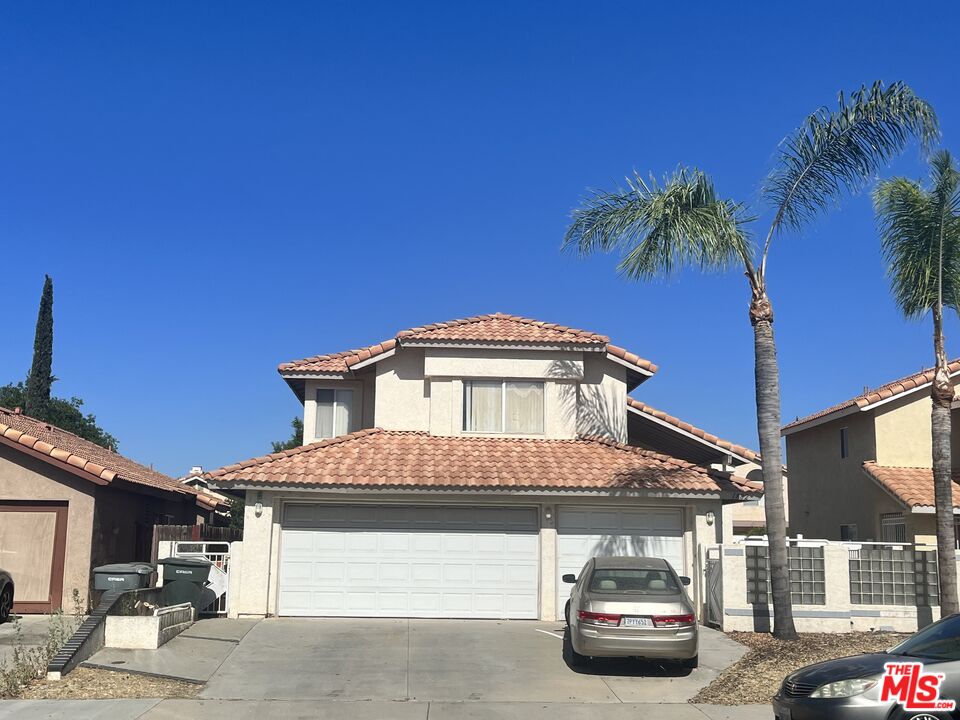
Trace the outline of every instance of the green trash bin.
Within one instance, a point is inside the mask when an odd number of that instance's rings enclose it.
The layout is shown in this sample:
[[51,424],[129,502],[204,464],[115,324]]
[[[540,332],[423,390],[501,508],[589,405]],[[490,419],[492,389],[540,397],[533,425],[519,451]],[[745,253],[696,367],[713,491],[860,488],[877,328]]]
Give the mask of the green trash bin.
[[204,591],[207,585],[212,562],[201,559],[171,557],[158,561],[163,567],[163,585],[161,593],[161,598],[164,605],[169,606],[189,602],[198,614],[208,603],[203,600]]
[[147,587],[150,577],[155,570],[154,566],[148,563],[119,563],[96,567],[93,570],[95,590],[133,590]]

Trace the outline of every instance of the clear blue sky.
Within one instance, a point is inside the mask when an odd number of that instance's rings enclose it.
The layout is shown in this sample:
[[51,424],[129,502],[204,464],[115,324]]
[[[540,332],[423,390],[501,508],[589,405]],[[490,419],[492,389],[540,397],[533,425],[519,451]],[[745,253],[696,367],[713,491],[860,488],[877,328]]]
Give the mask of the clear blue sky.
[[[404,327],[499,310],[608,333],[614,341],[660,364],[661,371],[634,394],[650,403],[734,441],[756,447],[747,285],[742,277],[686,274],[669,283],[633,285],[615,276],[612,256],[582,261],[558,252],[569,214],[588,187],[614,187],[631,169],[664,173],[682,162],[712,172],[723,194],[752,201],[777,144],[808,112],[864,82],[904,80],[937,107],[947,146],[960,153],[960,96],[956,91],[957,53],[941,32],[959,21],[957,4],[831,3],[273,3],[19,2],[0,5],[0,228],[4,287],[0,382],[20,380],[29,368],[36,311],[45,271],[55,281],[55,393],[81,396],[127,455],[176,475],[199,463],[210,468],[267,452],[270,440],[285,438],[299,404],[275,371],[278,362],[377,342]],[[781,237],[770,264],[786,421],[930,363],[929,325],[904,322],[890,300],[867,194],[846,201],[804,237]],[[926,171],[913,147],[890,171],[919,177]],[[950,319],[948,347],[960,355],[960,324]]]

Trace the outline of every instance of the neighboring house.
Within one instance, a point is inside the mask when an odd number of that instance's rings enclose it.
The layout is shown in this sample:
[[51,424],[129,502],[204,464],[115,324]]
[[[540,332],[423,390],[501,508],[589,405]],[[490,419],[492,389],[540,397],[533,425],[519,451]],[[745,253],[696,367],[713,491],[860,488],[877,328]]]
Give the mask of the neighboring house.
[[230,525],[230,509],[234,500],[242,500],[242,494],[234,495],[217,492],[209,488],[209,481],[205,478],[202,466],[193,466],[185,477],[179,478],[179,482],[192,488],[198,493],[198,505],[197,524],[206,524],[222,526]]
[[641,554],[666,557],[699,588],[698,546],[720,542],[724,504],[758,497],[755,485],[725,472],[628,444],[628,393],[654,374],[657,366],[593,333],[500,313],[414,328],[370,347],[282,364],[278,371],[304,405],[304,446],[231,465],[207,474],[213,488],[246,491],[244,538],[233,557],[231,615],[251,615],[525,618],[558,619],[568,590],[559,576],[577,571],[595,554]]
[[[890,383],[793,422],[783,427],[790,470],[791,532],[814,538],[841,540],[936,543],[931,451],[931,407],[930,388],[934,370],[926,370]],[[954,410],[953,454],[955,466],[960,465],[960,418]],[[955,384],[960,373],[960,361],[952,361],[948,367]],[[960,487],[955,487],[955,501],[960,503]]]
[[16,612],[50,612],[59,608],[74,610],[73,593],[76,589],[81,605],[86,607],[92,567],[111,563],[150,559],[153,525],[172,523],[194,524],[198,509],[197,492],[167,476],[63,430],[21,414],[18,410],[0,409],[0,566],[12,573],[16,586]]
[[[761,459],[758,453],[748,448],[725,440],[633,398],[628,398],[628,430],[629,444],[650,449],[697,464],[728,472],[755,482],[762,482]],[[732,504],[727,508],[732,524],[732,531],[735,536],[764,533],[766,525],[764,497]],[[784,499],[789,513],[787,471],[784,467]]]

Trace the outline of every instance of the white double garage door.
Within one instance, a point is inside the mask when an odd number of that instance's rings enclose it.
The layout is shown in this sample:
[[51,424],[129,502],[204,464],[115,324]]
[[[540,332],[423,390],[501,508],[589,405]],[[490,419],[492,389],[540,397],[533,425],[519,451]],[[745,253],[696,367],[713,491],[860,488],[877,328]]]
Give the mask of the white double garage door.
[[[279,569],[278,614],[288,616],[479,618],[538,619],[541,581],[540,507],[529,506],[286,503],[283,512]],[[668,558],[679,571],[684,567],[682,517],[680,509],[631,509],[563,507],[557,508],[556,590],[560,611],[570,588],[558,582],[562,573],[577,573],[589,558],[596,555],[642,555]]]

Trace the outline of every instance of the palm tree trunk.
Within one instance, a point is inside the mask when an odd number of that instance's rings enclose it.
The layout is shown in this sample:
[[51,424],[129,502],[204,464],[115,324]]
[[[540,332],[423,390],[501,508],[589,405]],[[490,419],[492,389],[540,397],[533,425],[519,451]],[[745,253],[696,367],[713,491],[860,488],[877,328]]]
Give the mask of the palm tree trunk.
[[935,375],[931,390],[932,400],[931,424],[932,428],[932,459],[937,525],[938,568],[940,588],[940,607],[942,616],[959,612],[957,589],[956,547],[953,502],[951,442],[951,409],[954,393],[947,366],[942,327],[942,308],[938,304],[934,309],[934,343],[936,359]]
[[766,527],[769,544],[769,561],[773,606],[773,635],[781,639],[795,639],[797,635],[792,610],[789,580],[787,541],[786,535],[787,527],[784,498],[780,427],[781,423],[779,373],[773,329],[773,310],[762,279],[752,282],[753,298],[750,308],[750,317],[754,332],[755,348],[755,384],[759,442],[761,455]]

